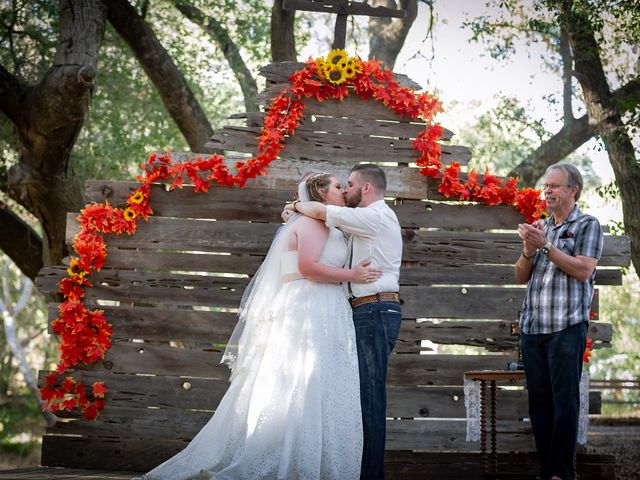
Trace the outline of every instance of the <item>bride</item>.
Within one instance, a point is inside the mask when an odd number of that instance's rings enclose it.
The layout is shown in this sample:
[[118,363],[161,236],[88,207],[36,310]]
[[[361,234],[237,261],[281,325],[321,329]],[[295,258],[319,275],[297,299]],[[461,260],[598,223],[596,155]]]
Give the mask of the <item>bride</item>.
[[[349,254],[342,232],[308,216],[296,215],[277,234],[263,263],[246,290],[240,306],[239,320],[222,359],[231,367],[231,384],[213,416],[185,449],[141,478],[146,480],[215,479],[325,479],[346,480],[359,478],[362,446],[362,429],[357,354],[351,309],[340,282],[365,283],[377,280],[381,272],[365,261],[352,269],[342,268]],[[343,190],[336,178],[326,173],[313,175],[298,186],[299,200],[315,200],[334,205],[344,206]]]

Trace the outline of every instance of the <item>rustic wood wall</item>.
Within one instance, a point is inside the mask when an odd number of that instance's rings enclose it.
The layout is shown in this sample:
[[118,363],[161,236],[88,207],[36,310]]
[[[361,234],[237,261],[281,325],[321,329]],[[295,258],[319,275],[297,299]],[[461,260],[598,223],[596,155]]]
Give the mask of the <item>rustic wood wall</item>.
[[[403,226],[404,246],[400,293],[403,305],[403,323],[396,351],[390,360],[387,450],[478,452],[478,444],[465,442],[463,375],[466,370],[503,369],[514,359],[517,336],[512,332],[525,290],[513,282],[513,266],[522,248],[514,229],[523,219],[512,207],[449,203],[437,191],[436,183],[409,166],[415,157],[410,144],[423,127],[397,116],[376,103],[348,97],[345,102],[307,102],[304,121],[266,177],[251,180],[244,190],[213,186],[208,194],[194,193],[190,186],[168,193],[163,185],[152,186],[151,205],[156,215],[141,223],[135,236],[108,236],[108,254],[104,269],[91,277],[95,287],[86,290],[86,302],[103,307],[114,331],[113,346],[103,361],[73,375],[85,382],[105,381],[110,389],[106,407],[96,422],[86,422],[72,415],[48,430],[43,441],[42,464],[90,468],[108,465],[113,469],[146,470],[183,448],[210,416],[227,388],[228,369],[219,363],[224,344],[236,322],[235,309],[249,278],[259,265],[277,229],[283,204],[291,198],[301,175],[309,171],[330,171],[346,181],[350,167],[357,162],[382,161],[389,177],[388,200]],[[521,389],[500,389],[498,397],[499,450],[532,451],[534,446],[526,422],[526,392]],[[243,113],[234,117],[246,119],[246,127],[225,127],[212,138],[211,146],[235,152],[255,153],[263,113]],[[598,284],[621,284],[619,266],[629,264],[628,238],[608,236],[596,280]],[[89,181],[86,188],[87,200],[123,204],[136,183]],[[279,92],[296,65],[282,64],[263,68],[268,87],[260,98],[263,104]],[[452,144],[449,131],[443,144],[443,161],[469,162],[470,149]],[[37,281],[41,291],[52,294],[66,267],[45,268]],[[589,333],[599,346],[607,346],[612,336],[611,325],[593,322]],[[70,243],[78,228],[76,214],[69,214],[67,238]],[[599,394],[591,392],[591,412],[599,412]],[[452,353],[448,345],[467,346],[466,353]],[[426,339],[441,347],[437,352],[421,344]],[[51,304],[51,320],[57,313]]]

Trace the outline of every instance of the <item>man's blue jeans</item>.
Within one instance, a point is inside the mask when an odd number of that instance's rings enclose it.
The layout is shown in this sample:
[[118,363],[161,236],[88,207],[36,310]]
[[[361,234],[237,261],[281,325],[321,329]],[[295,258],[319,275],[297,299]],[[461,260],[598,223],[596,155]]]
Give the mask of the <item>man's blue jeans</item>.
[[401,314],[399,302],[374,302],[353,308],[353,319],[355,327],[358,354],[360,381],[360,389],[364,439],[361,475],[360,479],[375,480],[384,478],[384,459],[386,424],[386,392],[385,385],[388,359],[396,342],[401,323]]
[[541,470],[541,478],[546,479],[554,475],[566,480],[575,479],[575,461],[580,401],[579,394],[579,387],[588,326],[588,322],[582,322],[564,330],[549,334],[528,335],[522,334],[520,342],[527,384],[529,403],[529,413]]

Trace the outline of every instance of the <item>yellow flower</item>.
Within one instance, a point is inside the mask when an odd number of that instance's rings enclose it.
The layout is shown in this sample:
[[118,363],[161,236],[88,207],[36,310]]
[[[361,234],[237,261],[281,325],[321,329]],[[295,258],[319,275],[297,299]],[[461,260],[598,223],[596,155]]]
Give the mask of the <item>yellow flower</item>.
[[356,74],[361,74],[363,71],[363,66],[361,60],[357,59],[353,62],[353,67]]
[[317,58],[316,63],[317,74],[320,80],[324,80],[326,79],[325,70],[325,66],[324,62],[322,58]]
[[67,269],[68,277],[75,278],[83,278],[89,273],[82,269],[79,264],[79,258],[73,256]]
[[326,74],[328,81],[336,85],[340,85],[340,84],[345,82],[347,78],[344,71],[338,66],[333,66]]
[[348,66],[343,70],[345,75],[346,79],[354,77],[356,73],[354,68],[352,67],[354,66]]
[[144,199],[144,195],[140,191],[136,191],[134,195],[129,198],[130,202],[136,204],[141,204]]
[[327,56],[326,63],[333,66],[336,66],[343,61],[345,61],[348,59],[348,55],[346,51],[342,49],[333,49]]
[[135,219],[136,218],[136,214],[134,210],[130,208],[128,208],[124,210],[123,215],[125,220],[127,221],[131,221]]

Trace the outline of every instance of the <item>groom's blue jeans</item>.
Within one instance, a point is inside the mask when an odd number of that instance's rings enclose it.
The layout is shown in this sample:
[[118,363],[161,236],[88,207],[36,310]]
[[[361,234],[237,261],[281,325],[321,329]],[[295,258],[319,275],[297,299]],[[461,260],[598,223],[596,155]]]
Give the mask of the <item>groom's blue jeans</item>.
[[566,480],[575,479],[575,461],[580,401],[579,390],[588,325],[585,321],[555,333],[532,335],[521,334],[520,340],[527,385],[529,404],[529,414],[539,460],[541,477],[547,479],[554,475]]
[[384,458],[386,427],[386,392],[385,385],[388,360],[397,339],[401,323],[400,303],[396,302],[374,302],[353,308],[353,319],[355,327],[358,354],[360,381],[360,389],[364,439],[361,473],[361,480],[376,480],[384,478]]

